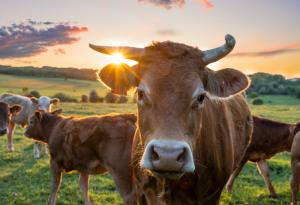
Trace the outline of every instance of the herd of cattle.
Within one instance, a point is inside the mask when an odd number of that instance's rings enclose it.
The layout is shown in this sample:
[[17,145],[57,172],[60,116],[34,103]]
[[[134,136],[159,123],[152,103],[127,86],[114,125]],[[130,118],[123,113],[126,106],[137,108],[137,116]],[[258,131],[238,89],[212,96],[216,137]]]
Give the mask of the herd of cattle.
[[[78,171],[80,175],[79,183],[86,205],[91,204],[88,194],[89,182],[89,175],[94,174],[110,173],[125,204],[178,205],[215,205],[219,203],[221,192],[225,186],[231,193],[234,180],[248,160],[255,162],[269,189],[271,196],[276,197],[276,193],[269,178],[269,173],[266,161],[277,153],[291,150],[292,182],[292,204],[297,205],[297,194],[300,183],[300,124],[288,124],[252,116],[243,93],[249,86],[250,82],[247,76],[239,71],[229,68],[217,71],[210,70],[207,65],[224,57],[234,48],[235,40],[232,36],[226,35],[224,45],[210,50],[202,51],[197,48],[168,41],[155,43],[145,48],[100,46],[90,45],[92,49],[109,55],[117,51],[122,52],[127,58],[139,62],[134,66],[108,64],[98,74],[101,82],[117,94],[126,95],[128,90],[136,87],[137,93],[138,114],[114,114],[81,118],[73,117],[65,117],[61,115],[62,110],[50,111],[51,105],[60,101],[46,97],[30,98],[12,94],[0,94],[0,135],[7,134],[7,149],[13,151],[12,137],[16,124],[26,127],[25,136],[44,144],[44,153],[48,144],[50,156],[50,165],[53,177],[49,204],[53,205],[60,185],[63,172]],[[39,158],[38,145],[34,145],[34,157]]]

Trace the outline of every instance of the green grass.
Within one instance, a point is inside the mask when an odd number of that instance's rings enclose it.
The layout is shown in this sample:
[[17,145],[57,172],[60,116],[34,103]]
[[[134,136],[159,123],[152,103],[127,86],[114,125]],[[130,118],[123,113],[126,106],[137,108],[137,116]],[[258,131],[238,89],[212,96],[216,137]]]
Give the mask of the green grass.
[[[49,169],[49,157],[45,156],[38,160],[33,160],[33,148],[32,141],[23,136],[24,129],[18,126],[14,139],[14,143],[16,151],[12,153],[6,152],[6,137],[0,137],[0,204],[11,205],[29,205],[33,204],[38,205],[46,204],[49,196],[51,175]],[[246,204],[249,205],[283,205],[289,204],[291,194],[289,184],[291,176],[290,170],[289,153],[281,153],[268,161],[271,169],[271,178],[277,192],[280,196],[279,200],[267,198],[268,192],[262,178],[258,173],[253,163],[248,163],[241,174],[237,179],[234,187],[233,196],[223,192],[221,204],[228,205]],[[96,87],[98,92],[103,94],[107,91],[96,82],[71,80],[40,78],[31,78],[15,77],[0,75],[0,92],[15,91],[19,93],[23,87],[27,87],[31,90],[37,88],[44,95],[50,95],[57,92],[65,92],[73,96],[79,97],[82,94],[86,94],[92,89]],[[269,118],[286,122],[295,122],[300,121],[300,105],[296,99],[285,96],[263,96],[260,98],[271,100],[272,104],[256,106],[250,105],[253,114]],[[90,197],[95,205],[106,204],[122,204],[121,200],[116,190],[113,182],[109,174],[105,174],[91,177]],[[115,112],[136,112],[136,104],[90,104],[62,103],[61,105],[64,110],[65,115],[72,115],[85,116]],[[83,204],[83,199],[79,191],[78,182],[78,173],[72,174],[65,174],[63,180],[57,200],[57,205]]]
[[66,80],[58,78],[42,78],[23,76],[18,76],[6,75],[0,74],[0,93],[9,92],[18,94],[22,94],[22,88],[28,88],[30,92],[31,90],[35,90],[39,91],[41,95],[51,96],[59,92],[62,92],[80,100],[82,94],[88,95],[91,90],[95,88],[98,94],[103,96],[108,90],[97,81],[87,81],[70,79]]

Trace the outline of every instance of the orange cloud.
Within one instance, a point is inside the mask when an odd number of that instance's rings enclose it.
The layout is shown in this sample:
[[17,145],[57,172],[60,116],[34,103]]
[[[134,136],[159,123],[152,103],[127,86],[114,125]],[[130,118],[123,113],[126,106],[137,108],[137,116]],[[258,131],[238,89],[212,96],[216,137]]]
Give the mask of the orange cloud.
[[289,44],[281,46],[275,47],[277,48],[268,49],[263,51],[251,52],[242,52],[234,53],[229,56],[234,57],[269,57],[286,53],[300,52],[300,42],[296,42],[296,43]]

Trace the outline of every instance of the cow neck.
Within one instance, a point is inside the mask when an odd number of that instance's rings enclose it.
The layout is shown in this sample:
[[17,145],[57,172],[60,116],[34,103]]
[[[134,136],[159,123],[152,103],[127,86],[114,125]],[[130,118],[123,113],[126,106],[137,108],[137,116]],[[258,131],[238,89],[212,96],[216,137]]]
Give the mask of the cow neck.
[[62,117],[58,115],[48,114],[44,114],[42,120],[41,127],[42,125],[42,130],[44,131],[44,135],[45,139],[48,139],[47,141],[49,141],[49,136],[50,137],[52,132],[57,124],[63,119]]

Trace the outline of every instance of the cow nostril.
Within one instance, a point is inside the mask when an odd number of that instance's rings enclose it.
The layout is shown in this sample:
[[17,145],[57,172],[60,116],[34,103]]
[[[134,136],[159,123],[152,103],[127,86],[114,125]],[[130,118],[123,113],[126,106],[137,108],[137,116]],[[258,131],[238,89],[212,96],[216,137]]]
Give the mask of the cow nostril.
[[155,150],[153,146],[152,148],[151,157],[152,161],[154,161],[159,160],[159,156],[157,152]]
[[176,159],[177,163],[178,162],[184,163],[185,161],[186,152],[186,148],[185,148],[183,149],[182,150],[182,151],[178,156]]

